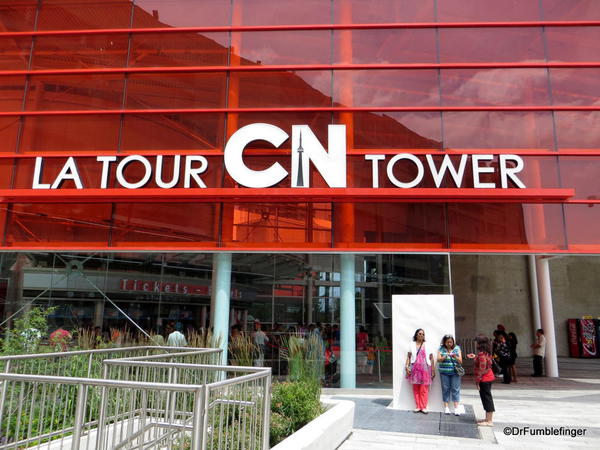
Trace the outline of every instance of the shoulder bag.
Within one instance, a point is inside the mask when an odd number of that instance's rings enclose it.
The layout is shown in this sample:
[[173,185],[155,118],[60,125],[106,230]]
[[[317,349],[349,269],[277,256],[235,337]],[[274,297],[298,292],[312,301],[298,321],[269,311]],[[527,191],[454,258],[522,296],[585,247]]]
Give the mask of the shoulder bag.
[[453,357],[450,358],[452,363],[453,364],[455,373],[460,377],[464,376],[465,374],[465,370],[461,363],[456,362]]

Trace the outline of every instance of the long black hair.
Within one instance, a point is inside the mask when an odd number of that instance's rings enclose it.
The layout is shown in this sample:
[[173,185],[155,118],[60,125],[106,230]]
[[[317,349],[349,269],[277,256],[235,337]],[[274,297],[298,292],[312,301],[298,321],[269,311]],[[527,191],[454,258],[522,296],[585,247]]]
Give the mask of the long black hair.
[[[424,335],[425,334],[423,329],[420,328],[416,330],[413,336],[413,341],[416,341],[417,338],[417,334],[420,332],[418,331],[423,331]],[[424,337],[423,342],[425,342],[425,338]]]
[[477,345],[477,351],[479,352],[483,352],[488,354],[492,354],[491,353],[490,339],[486,336],[481,334],[475,338],[475,341]]

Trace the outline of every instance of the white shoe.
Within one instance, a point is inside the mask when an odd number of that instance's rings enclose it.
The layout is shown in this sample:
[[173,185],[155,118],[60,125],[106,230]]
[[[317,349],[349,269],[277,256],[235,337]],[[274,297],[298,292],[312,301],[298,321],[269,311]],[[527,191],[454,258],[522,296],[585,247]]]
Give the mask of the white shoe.
[[430,411],[426,408],[424,409],[423,409],[420,411],[424,414],[428,414],[429,412]]
[[414,413],[418,413],[422,411],[419,409],[414,409],[413,413],[414,411]]
[[463,405],[461,403],[455,410],[454,414],[457,416],[463,415],[465,413],[465,409]]
[[451,414],[451,412],[449,408],[450,407],[445,407],[444,413],[447,414]]

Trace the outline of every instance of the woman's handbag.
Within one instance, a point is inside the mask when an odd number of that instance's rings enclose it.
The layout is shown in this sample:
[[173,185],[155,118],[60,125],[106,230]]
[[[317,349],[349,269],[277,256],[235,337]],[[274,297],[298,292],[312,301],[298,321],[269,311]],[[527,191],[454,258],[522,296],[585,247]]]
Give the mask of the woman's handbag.
[[460,377],[464,376],[465,374],[465,370],[463,366],[459,363],[454,360],[455,359],[451,357],[451,360],[453,364],[455,373]]

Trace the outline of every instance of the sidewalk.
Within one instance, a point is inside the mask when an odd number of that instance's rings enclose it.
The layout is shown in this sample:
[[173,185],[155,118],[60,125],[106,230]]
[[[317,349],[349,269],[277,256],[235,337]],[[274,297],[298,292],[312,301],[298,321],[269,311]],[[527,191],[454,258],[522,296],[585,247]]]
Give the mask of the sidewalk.
[[[473,415],[467,415],[460,418],[432,413],[426,416],[403,412],[404,420],[384,407],[391,402],[392,389],[324,390],[324,394],[340,397],[357,398],[354,431],[348,440],[341,446],[339,450],[355,450],[367,448],[371,450],[384,450],[402,448],[509,448],[514,449],[577,448],[600,448],[600,360],[567,360],[561,362],[561,373],[569,376],[561,378],[533,378],[529,376],[519,376],[519,382],[508,385],[497,382],[492,386],[496,410],[493,429],[475,426]],[[473,411],[476,418],[483,418],[484,412],[472,377],[464,376],[462,386],[462,400],[468,411]],[[553,426],[557,433],[568,433],[568,428],[586,434],[573,437],[556,435],[512,435],[525,425],[542,433],[550,433]],[[478,432],[471,438],[463,437],[471,425]],[[431,423],[440,420],[437,436]],[[415,432],[415,424],[423,428]],[[381,409],[375,413],[378,404]]]

